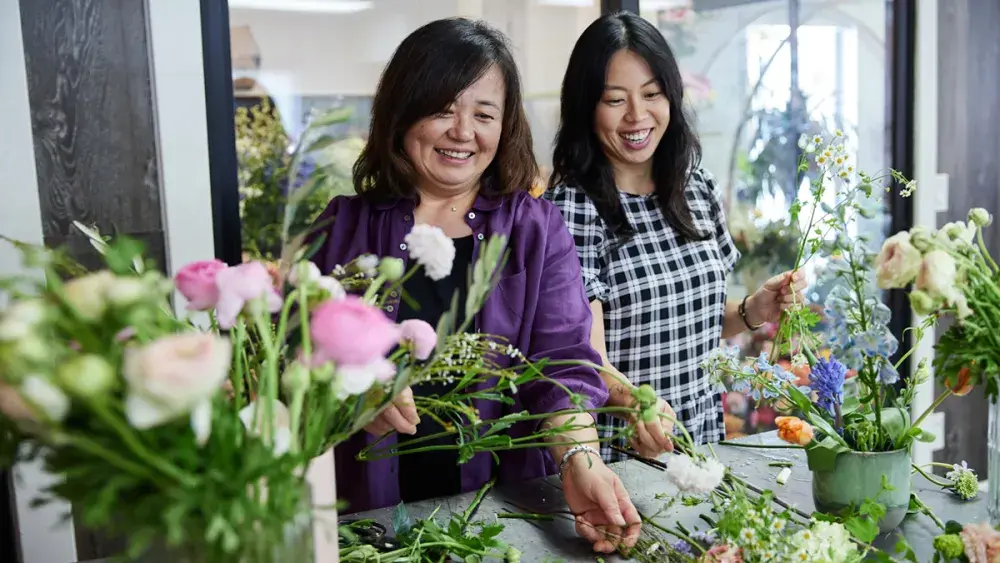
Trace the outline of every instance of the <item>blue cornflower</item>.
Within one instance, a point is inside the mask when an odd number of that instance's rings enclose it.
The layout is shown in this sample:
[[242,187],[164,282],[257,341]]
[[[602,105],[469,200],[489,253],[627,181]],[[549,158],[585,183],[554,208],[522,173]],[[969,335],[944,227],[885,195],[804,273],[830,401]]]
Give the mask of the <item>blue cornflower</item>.
[[841,363],[831,356],[829,360],[821,359],[812,367],[810,375],[811,389],[817,393],[816,405],[824,409],[832,415],[835,413],[835,406],[843,404],[843,390],[847,368]]

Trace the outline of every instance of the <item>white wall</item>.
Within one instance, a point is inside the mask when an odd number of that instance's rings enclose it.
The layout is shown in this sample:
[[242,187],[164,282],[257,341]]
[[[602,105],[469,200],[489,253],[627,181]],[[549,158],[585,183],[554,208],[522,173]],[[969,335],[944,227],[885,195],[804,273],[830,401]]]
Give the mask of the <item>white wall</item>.
[[508,34],[519,59],[527,93],[557,92],[572,47],[582,30],[599,15],[599,4],[596,0],[590,8],[544,5],[528,0],[378,0],[374,9],[348,14],[326,14],[230,9],[231,26],[248,25],[261,53],[261,66],[257,79],[275,96],[369,95],[373,93],[380,73],[396,46],[411,32],[421,25],[436,19],[457,16],[481,18]]

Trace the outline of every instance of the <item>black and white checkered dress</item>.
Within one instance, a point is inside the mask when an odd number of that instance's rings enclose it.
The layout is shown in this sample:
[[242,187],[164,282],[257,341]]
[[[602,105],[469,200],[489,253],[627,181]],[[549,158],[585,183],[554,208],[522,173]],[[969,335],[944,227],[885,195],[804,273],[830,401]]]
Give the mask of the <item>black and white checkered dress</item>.
[[[700,169],[695,169],[685,190],[697,230],[715,234],[704,241],[681,242],[667,221],[653,195],[641,196],[618,192],[627,217],[636,233],[632,239],[615,249],[613,237],[582,188],[558,185],[544,195],[560,209],[575,239],[589,300],[602,301],[608,358],[634,385],[651,384],[671,406],[697,443],[721,441],[725,436],[721,398],[699,366],[709,352],[720,344],[727,289],[726,279],[740,255],[730,236],[714,177]],[[605,459],[616,461],[622,457],[605,445],[601,448]],[[623,427],[622,420],[605,418],[600,423]]]

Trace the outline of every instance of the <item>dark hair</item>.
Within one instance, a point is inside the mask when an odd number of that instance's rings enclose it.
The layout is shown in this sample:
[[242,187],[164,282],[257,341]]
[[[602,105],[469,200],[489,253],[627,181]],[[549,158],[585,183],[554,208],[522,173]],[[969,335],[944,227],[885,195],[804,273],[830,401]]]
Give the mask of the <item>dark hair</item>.
[[503,76],[506,89],[501,135],[496,156],[483,175],[480,190],[486,195],[501,195],[530,189],[539,172],[533,152],[530,128],[523,108],[520,77],[505,35],[484,23],[461,18],[449,18],[431,22],[419,28],[402,41],[383,72],[374,96],[369,138],[353,169],[354,186],[358,193],[377,200],[415,197],[416,173],[403,148],[403,139],[408,130],[420,120],[444,110],[466,89],[496,65]]
[[634,227],[630,225],[621,204],[611,165],[595,132],[595,113],[604,91],[609,62],[617,52],[627,49],[644,59],[670,104],[670,120],[666,131],[654,153],[652,170],[656,197],[668,223],[685,240],[702,240],[706,238],[694,225],[684,190],[691,172],[700,162],[701,150],[697,136],[682,109],[683,85],[679,68],[672,52],[662,35],[653,25],[637,15],[627,11],[603,16],[588,26],[575,44],[562,85],[560,126],[556,136],[550,187],[562,183],[580,186],[594,203],[600,216],[621,243],[634,235]]

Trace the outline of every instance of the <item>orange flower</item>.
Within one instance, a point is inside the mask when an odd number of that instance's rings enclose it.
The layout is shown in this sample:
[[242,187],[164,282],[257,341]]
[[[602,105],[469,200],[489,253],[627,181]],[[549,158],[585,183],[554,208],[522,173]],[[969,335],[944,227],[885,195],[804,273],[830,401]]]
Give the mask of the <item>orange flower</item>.
[[774,419],[778,429],[778,437],[783,440],[789,443],[804,446],[808,445],[814,439],[814,432],[812,427],[807,423],[797,417],[785,416],[781,416]]
[[974,387],[971,376],[971,371],[969,367],[962,367],[959,371],[953,384],[951,376],[946,377],[944,383],[952,392],[955,396],[963,396],[971,392]]

